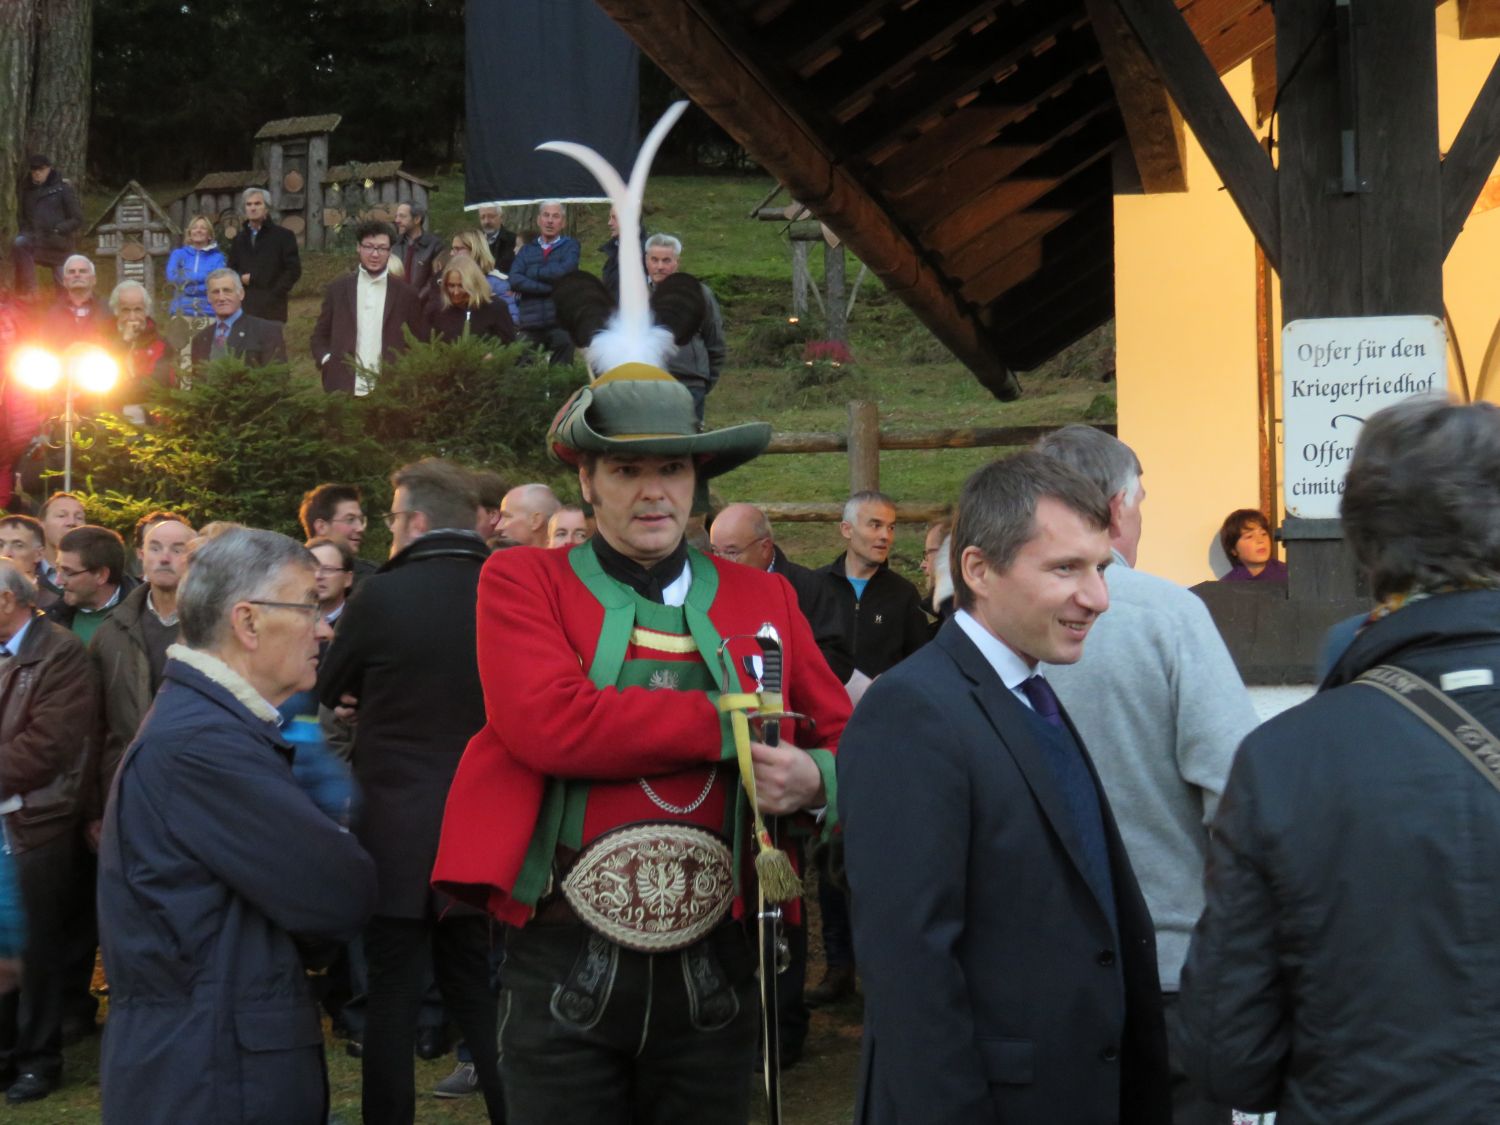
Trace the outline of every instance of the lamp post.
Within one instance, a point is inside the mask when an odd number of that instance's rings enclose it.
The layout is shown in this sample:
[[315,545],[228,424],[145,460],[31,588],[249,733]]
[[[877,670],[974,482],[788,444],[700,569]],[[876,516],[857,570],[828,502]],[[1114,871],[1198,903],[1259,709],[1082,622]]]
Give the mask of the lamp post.
[[77,344],[58,354],[37,346],[19,348],[12,360],[12,373],[17,382],[37,392],[49,392],[61,381],[64,386],[64,490],[72,491],[72,476],[73,431],[79,420],[74,408],[75,388],[97,395],[106,393],[114,387],[120,375],[119,363],[104,349],[96,345]]

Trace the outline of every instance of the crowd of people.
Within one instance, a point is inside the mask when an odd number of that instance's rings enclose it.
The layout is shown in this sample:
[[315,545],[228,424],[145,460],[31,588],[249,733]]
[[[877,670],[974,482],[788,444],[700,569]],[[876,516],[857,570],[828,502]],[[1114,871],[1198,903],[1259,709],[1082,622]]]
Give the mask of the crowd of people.
[[[1211,616],[1192,592],[1139,570],[1145,470],[1128,445],[1092,427],[1067,426],[969,476],[947,517],[924,531],[922,591],[890,568],[899,510],[882,492],[849,496],[828,563],[811,569],[788,559],[765,512],[743,501],[705,512],[706,483],[766,449],[768,425],[704,429],[702,386],[670,369],[701,318],[652,358],[620,358],[566,400],[544,442],[577,476],[581,505],[565,505],[548,486],[428,457],[392,473],[387,560],[362,558],[370,512],[351,484],[319,483],[297,509],[304,538],[153,511],[126,542],[65,491],[0,522],[0,986],[0,1076],[12,1104],[49,1097],[63,1079],[63,1043],[99,1030],[96,954],[109,992],[99,1075],[106,1122],[324,1123],[329,1108],[323,1017],[361,1063],[363,1120],[409,1124],[417,1113],[413,1055],[441,1056],[460,1033],[455,1069],[432,1093],[483,1100],[490,1121],[748,1122],[757,1065],[767,1081],[803,1061],[810,1007],[863,991],[865,1028],[855,1121],[1206,1123],[1273,1108],[1284,1122],[1481,1122],[1500,1112],[1492,1077],[1500,910],[1492,858],[1500,847],[1500,690],[1500,409],[1418,398],[1370,417],[1348,466],[1343,528],[1377,601],[1349,630],[1316,697],[1263,725]],[[434,265],[443,244],[408,207],[399,231],[362,227],[359,273],[331,287],[313,349],[329,389],[356,392],[372,374],[370,302],[406,301],[416,318],[450,281],[503,302],[470,240],[458,271]],[[559,205],[545,203],[505,276],[523,328],[556,354],[581,346],[567,297],[545,322],[547,270],[575,259]],[[274,311],[282,251],[265,218],[258,257],[206,263],[202,296]],[[1255,579],[1271,559],[1265,517],[1244,509],[1224,522],[1224,552]],[[817,903],[825,962],[810,988],[806,912]],[[629,271],[681,248],[649,238]]]

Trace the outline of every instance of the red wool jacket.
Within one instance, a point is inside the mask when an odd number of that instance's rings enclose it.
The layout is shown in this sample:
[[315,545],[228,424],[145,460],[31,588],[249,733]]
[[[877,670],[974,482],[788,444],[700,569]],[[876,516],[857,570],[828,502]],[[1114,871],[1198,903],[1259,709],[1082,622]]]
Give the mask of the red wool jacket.
[[[486,725],[469,743],[450,789],[433,877],[437,888],[481,907],[503,922],[521,926],[531,917],[535,903],[512,896],[526,859],[549,778],[626,780],[660,775],[724,760],[727,724],[707,693],[594,686],[588,676],[604,623],[605,609],[575,573],[566,550],[514,548],[492,555],[481,574],[477,610],[478,660],[487,713]],[[706,616],[722,638],[752,635],[768,620],[779,629],[784,652],[785,709],[810,715],[817,721],[815,734],[788,730],[786,737],[799,746],[833,752],[851,711],[846,693],[825,662],[785,578],[713,558],[719,586]],[[829,795],[829,818],[835,817],[835,784],[829,755],[817,755]],[[737,691],[755,690],[736,658]],[[732,643],[732,653],[752,652],[752,642]]]

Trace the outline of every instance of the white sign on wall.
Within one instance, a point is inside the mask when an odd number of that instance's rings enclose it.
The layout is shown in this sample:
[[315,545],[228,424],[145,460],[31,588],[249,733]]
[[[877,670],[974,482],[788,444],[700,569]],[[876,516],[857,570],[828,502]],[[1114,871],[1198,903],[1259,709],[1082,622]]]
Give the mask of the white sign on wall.
[[1337,518],[1349,461],[1363,421],[1382,408],[1415,395],[1447,392],[1447,338],[1443,321],[1428,315],[1307,319],[1286,323],[1282,334],[1284,467],[1283,498],[1287,515],[1311,519]]

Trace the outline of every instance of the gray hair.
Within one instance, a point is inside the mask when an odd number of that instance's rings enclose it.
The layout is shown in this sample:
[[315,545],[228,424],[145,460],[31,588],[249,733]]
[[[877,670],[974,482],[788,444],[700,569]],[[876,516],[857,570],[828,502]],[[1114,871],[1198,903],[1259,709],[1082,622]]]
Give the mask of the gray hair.
[[229,628],[229,612],[236,603],[267,597],[282,579],[284,570],[290,565],[314,570],[318,562],[308,549],[287,536],[266,530],[233,527],[196,547],[178,593],[177,607],[183,642],[193,649],[211,649],[223,640]]
[[542,200],[538,204],[538,214],[544,209],[548,207],[555,207],[566,216],[566,208],[562,201],[555,199]]
[[244,190],[241,195],[241,207],[243,207],[253,195],[261,198],[268,210],[272,207],[272,201],[269,192],[266,188],[252,186]]
[[853,494],[848,499],[843,509],[842,522],[853,524],[858,517],[859,510],[865,503],[876,503],[894,509],[896,505],[893,499],[881,492],[874,490],[864,490]]
[[0,558],[0,589],[7,590],[14,595],[21,606],[35,607],[37,600],[37,587],[35,579],[23,571],[20,566],[8,558]]
[[540,514],[549,519],[562,505],[551,488],[543,483],[530,482],[520,485],[515,489],[523,506],[529,511]]
[[1035,511],[1041,499],[1050,498],[1063,504],[1101,531],[1110,526],[1109,501],[1095,482],[1064,463],[1032,450],[987,464],[969,476],[961,490],[951,538],[949,564],[957,607],[969,610],[975,600],[963,577],[962,556],[967,547],[975,547],[993,567],[1006,570],[1035,532]]
[[65,273],[70,263],[77,261],[81,261],[88,266],[90,274],[96,276],[97,272],[95,264],[86,255],[80,254],[72,254],[65,259],[62,268]]
[[141,282],[134,280],[128,279],[118,283],[111,292],[107,302],[111,313],[118,313],[118,302],[120,297],[125,291],[132,290],[139,291],[144,299],[146,315],[151,316],[153,309],[153,303],[149,293]]
[[1058,429],[1040,439],[1035,446],[1037,452],[1067,465],[1090,479],[1110,498],[1122,494],[1126,507],[1136,503],[1140,493],[1141,464],[1133,450],[1119,439],[1091,426],[1075,424]]
[[400,468],[391,477],[392,489],[406,488],[409,508],[426,515],[430,531],[445,529],[474,530],[480,505],[478,487],[473,475],[469,470],[450,461],[429,457]]
[[414,220],[421,224],[425,227],[429,212],[427,208],[416,202],[410,201],[401,201],[397,206],[398,211],[400,206],[407,206]]
[[1361,430],[1349,467],[1340,508],[1344,533],[1377,598],[1453,587],[1500,585],[1500,408],[1486,402],[1460,406],[1439,397],[1423,397],[1401,402],[1371,415]]
[[682,249],[682,243],[677,237],[664,233],[650,235],[645,244],[647,251],[653,248],[669,248],[675,256],[681,257]]
[[242,298],[244,295],[244,287],[240,275],[231,269],[225,268],[212,270],[205,278],[205,288],[217,278],[227,276],[233,280],[237,292]]

